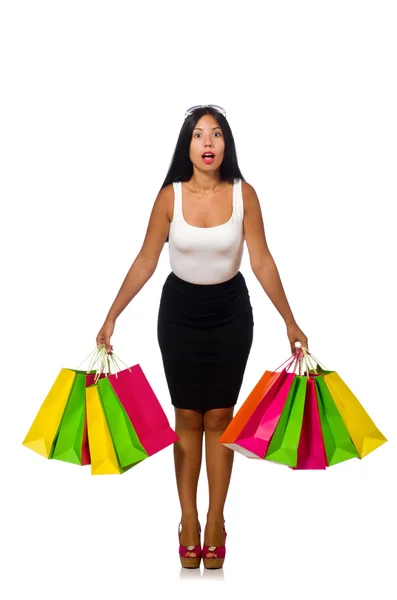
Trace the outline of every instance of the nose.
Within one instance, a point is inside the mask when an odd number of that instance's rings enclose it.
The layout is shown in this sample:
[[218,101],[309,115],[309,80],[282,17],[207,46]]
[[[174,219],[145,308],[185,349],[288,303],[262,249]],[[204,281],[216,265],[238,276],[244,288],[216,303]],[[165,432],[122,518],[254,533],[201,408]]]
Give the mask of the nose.
[[209,147],[213,147],[212,137],[212,133],[207,133],[206,135],[205,133],[203,137],[204,141],[204,147],[211,146]]

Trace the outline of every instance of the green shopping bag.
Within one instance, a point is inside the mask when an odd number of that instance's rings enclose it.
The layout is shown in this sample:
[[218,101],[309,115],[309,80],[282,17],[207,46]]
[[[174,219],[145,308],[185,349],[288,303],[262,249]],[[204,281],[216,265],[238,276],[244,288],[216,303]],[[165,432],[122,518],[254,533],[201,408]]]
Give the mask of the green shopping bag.
[[[323,436],[324,444],[329,466],[354,458],[359,458],[359,455],[354,445],[344,422],[338,410],[326,384],[322,376],[315,376],[314,379],[317,391],[318,405]],[[320,372],[326,373],[321,368]]]
[[300,376],[296,375],[288,395],[284,408],[277,425],[264,458],[268,460],[294,467],[297,465],[299,443],[303,420],[307,382],[307,377]]
[[88,443],[86,415],[86,387],[94,383],[97,377],[103,377],[105,374],[98,374],[96,370],[84,371],[76,370],[74,384],[71,392],[60,423],[59,429],[51,458],[79,465],[86,465],[90,464],[90,455]]
[[63,413],[57,438],[51,458],[76,464],[81,465],[83,461],[82,459],[85,416],[85,402],[86,372],[76,371],[74,384],[67,404]]
[[126,412],[108,379],[106,377],[99,379],[96,384],[100,400],[106,419],[112,440],[120,465],[123,469],[132,467],[149,457],[147,453],[143,447],[133,426]]
[[[74,371],[75,375],[73,386],[63,413],[52,453],[51,458],[79,465],[87,465],[91,463],[88,440],[86,416],[86,387],[97,381],[97,379],[105,376],[105,362],[104,351],[98,346]],[[78,368],[90,357],[90,361],[87,372]]]

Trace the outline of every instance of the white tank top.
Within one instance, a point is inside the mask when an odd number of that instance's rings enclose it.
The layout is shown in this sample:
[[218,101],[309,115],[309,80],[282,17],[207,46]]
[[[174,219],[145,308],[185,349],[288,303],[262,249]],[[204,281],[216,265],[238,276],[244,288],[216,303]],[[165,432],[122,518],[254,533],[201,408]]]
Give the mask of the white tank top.
[[182,182],[174,182],[174,210],[169,232],[169,252],[171,269],[178,277],[188,282],[199,284],[212,284],[221,283],[234,277],[239,270],[242,258],[244,241],[243,223],[244,213],[242,193],[242,179],[235,178],[233,185],[233,210],[231,218],[225,223],[214,227],[198,227],[188,224],[183,217],[182,208]]

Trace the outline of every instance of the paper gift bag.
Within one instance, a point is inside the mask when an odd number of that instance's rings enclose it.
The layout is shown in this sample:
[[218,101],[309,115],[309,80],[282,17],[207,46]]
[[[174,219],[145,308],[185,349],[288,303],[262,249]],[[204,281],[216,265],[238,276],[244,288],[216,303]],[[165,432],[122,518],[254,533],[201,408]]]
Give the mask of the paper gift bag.
[[[109,382],[130,420],[142,446],[147,455],[151,456],[156,453],[179,440],[175,431],[171,428],[166,415],[160,403],[139,364],[111,374],[108,378]],[[114,359],[114,353],[111,358]]]
[[100,401],[98,384],[95,384],[86,388],[87,428],[91,459],[91,475],[110,474],[119,474],[123,472],[118,460],[102,406]]
[[302,377],[295,375],[282,412],[269,444],[264,459],[294,467],[297,465],[298,451],[301,433],[304,412],[307,383],[307,377]]
[[296,377],[294,373],[288,373],[284,372],[279,377],[258,406],[236,440],[236,445],[260,458],[264,458],[274,432],[285,405],[288,395]]
[[[362,458],[383,444],[387,441],[386,437],[382,434],[356,397],[336,372],[327,369],[306,349],[302,349],[306,357],[307,355],[309,362],[312,358],[317,364],[311,372],[317,374],[316,380],[320,384],[317,386],[321,393],[321,397],[328,406],[331,415],[335,422],[338,422],[337,415],[339,414],[351,440],[358,454],[359,458]],[[339,462],[338,457],[346,456],[340,452],[336,456],[336,462]],[[348,452],[351,453],[351,446],[348,445]],[[325,384],[325,386],[321,384],[321,378]],[[336,411],[332,408],[334,403]],[[346,441],[346,434],[343,439]],[[342,449],[346,449],[345,445]]]
[[148,455],[143,451],[131,424],[122,407],[119,400],[113,391],[108,381],[112,366],[115,361],[114,357],[107,353],[105,345],[103,344],[97,347],[97,359],[100,363],[100,367],[94,379],[94,383],[86,388],[86,407],[88,440],[91,459],[91,475],[112,474],[120,474],[125,472]]
[[298,449],[297,465],[294,469],[325,469],[328,465],[327,457],[325,451],[319,411],[318,400],[314,378],[308,378],[307,383],[304,412],[301,432]]
[[65,368],[62,368],[40,408],[22,444],[46,458],[51,458],[62,418],[66,405],[74,392],[75,396],[80,392],[81,386],[77,371]]
[[133,466],[149,456],[143,447],[131,421],[114,390],[110,382],[110,378],[106,377],[96,383],[98,390],[98,394],[106,419],[109,431],[118,460],[121,467]]
[[[257,402],[259,394],[252,394],[246,401],[252,411],[233,443],[227,443],[229,447],[249,457],[264,458],[269,444],[283,409],[293,382],[295,377],[295,373],[288,373],[287,370],[298,358],[292,357],[288,360],[288,364],[279,374],[277,370],[267,377],[263,376],[264,385],[258,388],[258,391],[262,389],[264,393],[261,399]],[[230,439],[228,430],[232,430],[234,418],[220,439],[220,443],[225,443],[223,440]]]
[[359,455],[350,437],[350,435],[322,376],[314,377],[314,382],[316,387],[322,434],[329,466],[354,458],[359,458]]
[[[91,369],[102,355],[100,349],[96,348],[83,362],[91,357],[90,365],[87,371],[78,370],[82,363],[75,369],[62,368],[39,410],[22,444],[26,446],[47,458],[56,458],[79,464],[89,464],[90,460],[87,437],[87,431],[85,413],[85,386],[91,384],[97,375],[97,370]],[[56,448],[56,457],[53,456]]]
[[219,442],[231,449],[245,454],[249,457],[256,458],[260,458],[240,447],[235,443],[239,435],[255,410],[266,394],[280,376],[282,372],[276,372],[266,371],[263,375],[233,418],[221,436]]
[[101,351],[103,361],[106,353],[106,360],[116,368],[116,373],[110,373],[87,389],[89,393],[89,402],[87,397],[88,434],[92,464],[92,474],[123,472],[171,444],[180,439],[170,426],[167,418],[140,366],[136,365],[123,370],[119,370],[118,361],[123,362],[113,353],[107,354],[103,345]]
[[[54,446],[52,458],[55,459],[68,462],[79,465],[86,465],[90,464],[90,457],[88,441],[85,396],[85,391],[86,387],[94,383],[96,372],[76,371],[76,380],[63,414]],[[105,376],[100,373],[99,377]]]
[[85,417],[85,402],[86,372],[76,372],[74,385],[64,411],[55,443],[52,458],[81,465],[84,459],[87,459],[86,454],[83,458],[83,444]]
[[361,459],[387,441],[386,437],[382,434],[356,397],[337,373],[335,371],[324,374],[324,381],[342,417],[347,429]]

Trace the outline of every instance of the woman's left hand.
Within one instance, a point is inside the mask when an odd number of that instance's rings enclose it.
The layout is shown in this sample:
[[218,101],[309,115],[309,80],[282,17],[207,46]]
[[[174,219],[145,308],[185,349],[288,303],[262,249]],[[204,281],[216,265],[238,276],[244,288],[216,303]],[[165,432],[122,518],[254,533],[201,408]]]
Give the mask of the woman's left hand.
[[291,351],[294,356],[300,349],[295,346],[295,342],[299,342],[304,348],[308,349],[308,339],[301,329],[298,326],[294,321],[294,323],[287,325],[287,334],[289,341],[291,345]]

